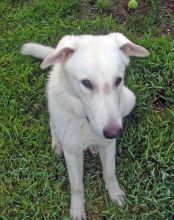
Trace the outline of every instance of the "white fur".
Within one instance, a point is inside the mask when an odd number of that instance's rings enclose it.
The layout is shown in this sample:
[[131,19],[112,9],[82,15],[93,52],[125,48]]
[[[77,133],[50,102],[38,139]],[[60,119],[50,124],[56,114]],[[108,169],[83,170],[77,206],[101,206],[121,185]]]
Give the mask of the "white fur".
[[49,47],[45,46],[35,43],[26,43],[28,44],[24,44],[21,49],[21,54],[26,55],[28,55],[33,56],[37,58],[44,59],[44,58],[52,53],[53,53],[54,49]]
[[[50,65],[54,65],[49,75],[47,89],[48,104],[52,137],[52,147],[59,155],[63,150],[68,169],[71,187],[71,203],[70,214],[73,220],[79,220],[86,219],[84,204],[83,173],[83,151],[90,146],[96,146],[98,152],[102,161],[103,173],[105,184],[111,199],[117,202],[119,206],[123,206],[124,200],[124,193],[119,186],[115,172],[115,139],[108,139],[104,137],[104,129],[109,126],[122,127],[123,117],[127,115],[131,111],[135,104],[135,96],[124,84],[123,80],[117,88],[114,83],[119,76],[123,79],[126,66],[129,62],[128,54],[134,55],[147,56],[147,51],[129,41],[126,37],[119,33],[114,33],[109,35],[101,36],[81,35],[83,36],[66,36],[59,42],[58,46],[54,49],[33,43],[25,44],[22,49],[22,54],[29,55],[44,59],[42,66],[44,68]],[[94,86],[93,91],[85,87],[81,81],[85,79],[90,80]],[[63,49],[68,48],[69,50]]]

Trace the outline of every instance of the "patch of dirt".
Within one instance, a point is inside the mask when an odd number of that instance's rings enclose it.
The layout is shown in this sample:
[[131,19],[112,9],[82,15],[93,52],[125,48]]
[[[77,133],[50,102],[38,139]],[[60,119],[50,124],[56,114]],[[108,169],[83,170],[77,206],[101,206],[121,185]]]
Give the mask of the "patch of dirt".
[[162,0],[151,2],[143,0],[139,0],[138,3],[138,8],[135,10],[130,10],[128,7],[128,0],[111,0],[111,2],[112,6],[108,8],[104,9],[105,8],[101,9],[97,7],[96,0],[84,0],[82,1],[83,7],[82,18],[87,17],[96,17],[96,15],[108,16],[112,16],[113,19],[117,21],[121,24],[125,24],[130,27],[134,26],[134,29],[138,28],[137,29],[137,34],[139,31],[139,25],[141,28],[142,24],[143,16],[152,16],[152,25],[156,25],[156,33],[155,31],[156,36],[166,35],[169,36],[173,35],[174,31],[174,28],[172,24],[172,19],[174,19],[174,1],[172,0]]
[[144,1],[139,1],[138,4],[138,8],[135,10],[130,10],[128,7],[128,0],[117,1],[115,0],[112,1],[112,7],[104,9],[99,9],[96,4],[96,0],[91,0],[89,1],[85,0],[83,1],[84,9],[83,17],[92,16],[97,15],[95,14],[100,14],[104,16],[111,16],[115,19],[122,23],[123,22],[126,20],[126,16],[136,15],[135,14],[135,12],[141,14],[141,15],[145,15],[148,13],[149,9],[149,8],[148,4]]
[[168,23],[164,24],[162,24],[159,28],[156,33],[157,36],[166,35],[172,35],[173,34],[173,30],[172,26]]
[[165,97],[165,92],[162,90],[160,91],[156,94],[155,101],[154,99],[153,103],[157,109],[157,110],[161,110],[164,109],[167,103],[167,101]]
[[164,3],[166,11],[165,9],[166,16],[170,15],[169,16],[171,15],[167,13],[169,13],[173,14],[174,12],[174,1],[172,0],[165,0]]
[[138,13],[142,15],[144,15],[148,14],[149,9],[149,5],[148,7],[147,3],[143,2],[143,1],[138,3],[138,8],[136,10],[132,10],[128,8],[128,1],[126,0],[127,1],[123,1],[118,5],[115,3],[113,6],[112,14],[113,18],[117,19],[118,17],[120,21],[120,18],[125,18],[126,16],[130,16],[134,15]]
[[164,0],[166,1],[161,1],[161,5],[159,13],[159,17],[160,15],[162,19],[162,21],[156,33],[157,36],[164,35],[173,35],[174,33],[174,27],[172,27],[172,21],[174,18],[174,1],[172,0]]

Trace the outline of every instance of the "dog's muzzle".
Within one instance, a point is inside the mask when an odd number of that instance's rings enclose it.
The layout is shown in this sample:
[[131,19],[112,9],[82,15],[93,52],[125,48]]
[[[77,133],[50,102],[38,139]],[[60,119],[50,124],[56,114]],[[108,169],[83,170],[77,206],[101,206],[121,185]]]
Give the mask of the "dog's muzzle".
[[103,132],[104,137],[108,139],[113,139],[118,137],[121,136],[122,132],[123,132],[123,128],[121,127],[108,127],[104,129]]

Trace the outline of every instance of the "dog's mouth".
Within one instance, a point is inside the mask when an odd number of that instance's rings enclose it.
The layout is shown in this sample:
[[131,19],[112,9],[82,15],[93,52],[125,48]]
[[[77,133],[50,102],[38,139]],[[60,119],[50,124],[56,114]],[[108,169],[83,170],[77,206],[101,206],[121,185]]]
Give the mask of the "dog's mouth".
[[87,115],[86,114],[86,119],[88,122],[89,124],[90,122],[90,121]]

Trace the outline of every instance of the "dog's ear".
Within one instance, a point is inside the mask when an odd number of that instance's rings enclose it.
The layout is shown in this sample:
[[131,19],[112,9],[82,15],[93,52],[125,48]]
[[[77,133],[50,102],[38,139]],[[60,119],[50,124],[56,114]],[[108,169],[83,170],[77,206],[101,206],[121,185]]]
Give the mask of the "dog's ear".
[[56,51],[52,54],[46,57],[41,64],[41,69],[46,69],[46,68],[59,62],[65,62],[75,51],[75,49],[73,48],[67,47],[63,47],[65,48],[62,48]]
[[135,44],[132,42],[126,37],[123,34],[119,33],[112,33],[111,36],[115,38],[114,39],[116,42],[119,48],[124,52],[126,56],[145,57],[149,56],[149,52],[143,47]]
[[149,52],[143,47],[135,44],[131,42],[129,43],[124,44],[122,47],[119,48],[128,56],[142,57],[146,57],[149,56]]

